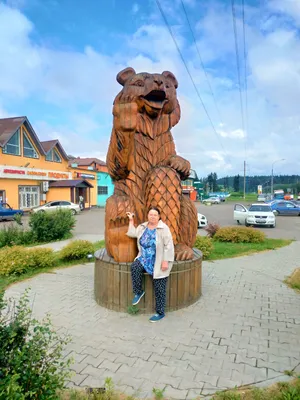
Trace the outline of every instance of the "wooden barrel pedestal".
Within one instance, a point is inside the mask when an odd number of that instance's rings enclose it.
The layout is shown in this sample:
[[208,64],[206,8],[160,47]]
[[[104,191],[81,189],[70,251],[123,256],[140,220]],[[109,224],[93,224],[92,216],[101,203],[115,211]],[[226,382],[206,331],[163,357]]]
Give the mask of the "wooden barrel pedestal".
[[[95,253],[94,290],[96,302],[100,305],[109,309],[122,312],[127,312],[132,301],[133,295],[131,279],[131,263],[118,263],[112,258],[108,256],[106,250],[102,249]],[[202,278],[202,252],[194,248],[194,256],[193,260],[183,261],[175,261],[168,280],[167,289],[167,298],[166,311],[174,311],[189,306],[198,300],[201,296]],[[137,306],[140,313],[148,314],[155,312],[155,300],[152,276],[146,273],[144,275],[144,285],[145,295]]]

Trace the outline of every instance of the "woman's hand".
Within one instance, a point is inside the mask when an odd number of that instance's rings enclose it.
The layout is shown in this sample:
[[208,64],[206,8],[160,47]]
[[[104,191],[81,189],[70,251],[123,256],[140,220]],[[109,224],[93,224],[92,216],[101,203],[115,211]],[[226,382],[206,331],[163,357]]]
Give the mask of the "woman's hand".
[[168,265],[168,261],[163,261],[161,266],[161,270],[164,271],[168,270],[169,266]]
[[129,221],[133,221],[134,217],[134,213],[128,212],[126,212],[127,217],[128,215]]

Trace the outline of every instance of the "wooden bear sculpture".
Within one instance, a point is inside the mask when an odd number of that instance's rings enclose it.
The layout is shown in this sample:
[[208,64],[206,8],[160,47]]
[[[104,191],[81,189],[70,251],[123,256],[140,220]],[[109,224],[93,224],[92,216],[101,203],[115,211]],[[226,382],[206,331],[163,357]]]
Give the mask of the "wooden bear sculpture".
[[174,142],[170,129],[177,124],[180,118],[180,109],[176,91],[178,83],[174,75],[170,72],[166,71],[161,74],[137,73],[131,68],[126,68],[117,75],[117,81],[124,87],[115,99],[113,107],[113,127],[107,157],[107,167],[115,185],[114,193],[106,202],[105,232],[106,250],[117,262],[132,262],[137,254],[136,240],[129,238],[126,234],[128,227],[127,211],[134,212],[136,225],[146,221],[149,206],[157,206],[161,211],[162,220],[169,226],[174,240],[176,260],[185,260],[194,258],[192,249],[197,233],[197,211],[193,203],[182,192],[181,180],[187,179],[190,172],[190,163],[176,154]]

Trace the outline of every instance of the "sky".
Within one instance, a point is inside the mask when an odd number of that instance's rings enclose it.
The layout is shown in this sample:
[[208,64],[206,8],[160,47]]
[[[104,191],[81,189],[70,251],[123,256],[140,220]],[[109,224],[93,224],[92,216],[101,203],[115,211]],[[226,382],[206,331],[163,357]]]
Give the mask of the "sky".
[[0,118],[26,115],[41,140],[59,139],[68,154],[83,157],[97,157],[105,161],[112,127],[112,104],[121,87],[116,81],[116,74],[127,66],[133,67],[137,72],[160,72],[168,70],[174,73],[179,83],[177,93],[181,108],[181,120],[172,130],[178,154],[189,160],[200,178],[214,171],[220,176],[242,174],[245,160],[247,175],[270,174],[273,165],[274,174],[300,174],[300,0],[235,0],[233,13],[231,0],[158,0],[173,34],[172,38],[156,0],[20,0],[0,0]]

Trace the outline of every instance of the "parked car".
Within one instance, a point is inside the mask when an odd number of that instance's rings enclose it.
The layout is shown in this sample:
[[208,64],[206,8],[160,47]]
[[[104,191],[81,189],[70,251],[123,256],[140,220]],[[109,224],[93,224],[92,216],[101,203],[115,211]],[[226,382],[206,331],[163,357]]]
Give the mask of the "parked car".
[[208,225],[207,218],[203,215],[199,213],[198,214],[198,229],[200,228],[204,228]]
[[272,202],[270,205],[273,211],[278,215],[295,215],[300,216],[300,205],[295,203],[291,201],[274,201],[276,202]]
[[14,216],[18,214],[20,215],[24,215],[24,211],[19,209],[14,209],[7,203],[0,203],[0,221],[5,220],[14,219]]
[[225,196],[217,195],[219,196],[215,196],[219,198],[221,202],[225,202]]
[[220,204],[220,198],[218,197],[212,197],[205,199],[201,202],[205,204],[207,203],[216,204]]
[[259,194],[257,198],[257,201],[260,202],[266,202],[271,201],[272,197],[271,194]]
[[53,201],[45,204],[41,206],[35,207],[30,210],[34,213],[39,212],[49,212],[54,211],[60,209],[67,209],[71,210],[72,214],[74,215],[80,212],[81,210],[79,205],[68,201]]
[[294,200],[294,195],[290,193],[288,193],[284,195],[284,200]]
[[265,194],[259,194],[257,198],[258,203],[259,202],[263,202],[267,201],[267,195]]
[[235,204],[234,209],[234,220],[239,224],[245,224],[246,226],[255,225],[262,225],[271,227],[275,229],[276,223],[276,218],[272,210],[271,205],[258,203],[253,203],[248,210],[244,205],[240,204]]

